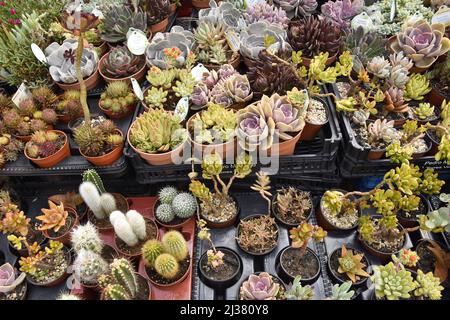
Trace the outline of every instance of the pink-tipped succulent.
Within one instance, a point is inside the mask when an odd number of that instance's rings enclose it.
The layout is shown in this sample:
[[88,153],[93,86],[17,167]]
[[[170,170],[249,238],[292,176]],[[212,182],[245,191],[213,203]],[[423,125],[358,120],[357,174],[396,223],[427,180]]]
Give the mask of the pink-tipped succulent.
[[251,274],[247,281],[242,284],[240,292],[240,298],[243,300],[276,300],[278,294],[280,290],[280,284],[274,282],[273,277],[269,274],[265,272],[261,272],[259,275]]
[[350,22],[353,17],[361,12],[364,6],[364,1],[358,0],[345,0],[331,1],[331,0],[322,5],[321,9],[322,15],[335,24],[341,27],[346,29],[350,27]]
[[276,8],[276,7],[265,2],[260,2],[253,5],[249,6],[244,14],[248,24],[260,21],[266,21],[270,23],[276,24],[286,29],[290,20],[287,16],[285,11],[281,8]]
[[25,280],[26,274],[22,273],[17,277],[14,269],[12,265],[8,263],[6,263],[1,266],[0,267],[0,293],[8,293],[12,291]]

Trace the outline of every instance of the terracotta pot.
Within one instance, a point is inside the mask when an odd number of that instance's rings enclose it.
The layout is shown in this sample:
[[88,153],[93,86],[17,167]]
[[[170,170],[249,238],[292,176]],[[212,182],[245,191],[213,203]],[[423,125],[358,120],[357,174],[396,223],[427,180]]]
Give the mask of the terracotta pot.
[[[31,135],[24,136],[12,134],[12,136],[21,141],[25,143],[31,140]],[[46,128],[46,131],[53,130],[54,128],[54,126],[50,124],[48,124]]]
[[180,283],[184,281],[190,273],[192,268],[192,256],[190,256],[190,264],[185,273],[181,278],[174,282],[169,284],[161,284],[151,279],[147,272],[147,268],[145,268],[148,280],[150,281],[150,283],[157,287],[165,288],[169,287],[173,287]]
[[305,121],[305,125],[302,131],[301,138],[300,136],[300,141],[310,141],[314,139],[320,131],[320,130],[323,126],[323,125],[327,124],[329,120],[327,118],[327,120],[324,124],[318,125],[309,123]]
[[[232,65],[235,69],[238,69],[240,62],[240,54],[236,54],[238,55],[233,59],[228,62],[228,64]],[[205,67],[209,70],[213,70],[218,71],[221,67],[223,65],[215,64],[204,64]]]
[[102,78],[108,83],[122,81],[126,82],[131,85],[131,78],[134,78],[139,82],[145,77],[147,69],[147,66],[144,59],[142,67],[135,73],[127,77],[121,78],[113,78],[108,76],[103,72],[105,61],[108,57],[110,53],[107,53],[100,59],[99,64],[98,70]]
[[134,111],[137,105],[137,102],[133,104],[126,107],[126,111],[122,113],[115,113],[108,109],[103,108],[100,104],[100,100],[99,99],[98,105],[99,107],[105,115],[106,114],[110,119],[117,120],[124,119],[131,115]]
[[[140,249],[138,253],[129,253],[122,250],[121,249],[118,244],[118,238],[116,234],[114,234],[114,238],[115,248],[116,248],[118,253],[124,257],[130,260],[137,258],[140,256],[141,256],[141,252]],[[152,220],[144,217],[146,224],[152,224],[156,230],[156,240],[158,237],[158,233],[159,235],[157,224]],[[150,240],[151,240],[151,238],[147,239]]]
[[151,25],[150,24],[149,30],[153,33],[151,34],[155,34],[158,32],[162,32],[166,31],[166,29],[168,25],[168,17],[163,20],[155,24]]
[[[98,67],[97,68],[93,74],[84,80],[85,82],[87,92],[88,91],[97,87],[100,82],[100,77]],[[56,81],[56,85],[65,91],[70,90],[80,90],[80,84],[77,82],[72,84],[68,84],[57,82]]]
[[[319,226],[321,226],[324,230],[331,231],[343,231],[341,232],[354,230],[358,226],[358,222],[353,226],[349,228],[340,228],[331,223],[326,217],[323,213],[322,196],[319,203],[317,207],[316,212],[316,218]],[[347,191],[340,189],[334,189],[330,191],[339,191],[343,193],[343,194],[347,193]],[[355,200],[356,198],[351,196],[351,200]],[[359,217],[361,213],[359,209],[358,212]]]
[[368,160],[377,160],[382,158],[386,150],[386,149],[379,150],[377,149],[371,149],[368,153]]
[[[25,156],[32,162],[36,164],[38,167],[43,168],[50,168],[54,166],[63,160],[71,155],[67,136],[64,132],[57,130],[52,130],[52,131],[64,136],[65,140],[64,145],[54,154],[48,157],[40,159],[34,159],[28,156],[25,146],[24,152]],[[27,144],[30,143],[29,141]]]
[[96,166],[106,166],[110,165],[120,158],[122,154],[124,144],[123,143],[123,136],[122,132],[118,129],[116,129],[116,133],[117,132],[121,135],[122,139],[122,143],[114,149],[108,153],[104,155],[100,156],[91,157],[84,154],[80,148],[79,150],[80,154],[88,161]]
[[[57,114],[58,122],[65,123],[65,124],[69,123],[72,119],[69,115],[65,114],[63,115],[58,115]],[[82,117],[83,116],[83,112],[81,111],[78,115],[78,117]]]
[[160,203],[159,196],[158,199],[154,202],[153,207],[153,213],[155,218],[155,222],[159,225],[168,229],[174,229],[178,230],[182,229],[182,227],[190,222],[193,218],[194,217],[192,217],[185,219],[179,219],[183,221],[179,222],[181,223],[173,224],[161,222],[157,217],[156,214],[156,210]]
[[[137,274],[136,275],[137,277],[142,278],[145,282],[147,286],[149,295],[148,296],[147,300],[151,300],[152,290],[149,280],[142,276],[143,275]],[[100,295],[100,300],[105,300],[104,295],[104,291],[102,291]],[[136,300],[135,298],[134,300]]]
[[127,140],[129,144],[136,153],[150,165],[164,165],[173,164],[172,157],[178,157],[181,159],[183,154],[183,150],[186,143],[188,143],[188,138],[177,147],[173,150],[168,152],[162,153],[156,153],[152,154],[144,152],[136,148],[131,144],[130,139],[130,132],[132,129],[133,125],[131,125],[128,132],[127,136]]
[[[328,58],[325,64],[328,66],[334,63],[336,60],[338,53],[336,53]],[[306,57],[302,57],[302,63],[300,63],[304,66],[309,67],[311,62],[314,59]]]
[[414,73],[421,74],[425,73],[429,68],[430,67],[424,68],[416,67],[415,65],[409,70],[410,74]]
[[[299,141],[301,134],[302,136],[302,131],[299,131],[292,139],[288,140],[275,144],[273,145],[277,146],[278,150],[277,155],[280,156],[286,156],[293,155],[298,141]],[[270,155],[274,155],[275,153],[275,148],[272,146],[268,151],[269,156]]]
[[443,101],[446,100],[446,97],[433,87],[428,96],[428,100],[430,103],[432,105],[436,107],[441,107]]
[[[209,2],[209,0],[191,0],[192,4],[193,7],[199,9],[209,8],[210,7]],[[219,3],[218,1],[217,3]]]
[[70,215],[74,218],[74,221],[72,225],[69,230],[66,231],[63,235],[55,237],[50,236],[48,232],[48,230],[43,230],[42,232],[44,236],[48,239],[61,242],[65,245],[70,245],[71,235],[71,231],[76,227],[79,225],[79,221],[77,212],[72,208],[70,207],[66,207],[65,209],[68,213]]
[[101,57],[105,55],[109,49],[109,48],[106,42],[104,41],[103,41],[100,46],[95,47],[99,49],[99,57]]
[[236,141],[234,137],[229,141],[225,143],[216,144],[212,145],[206,145],[198,143],[193,139],[192,134],[190,129],[192,126],[192,122],[196,114],[192,115],[187,122],[188,136],[189,141],[192,146],[193,144],[193,153],[194,155],[198,154],[205,155],[214,153],[220,155],[222,159],[226,159],[227,155],[235,155]]

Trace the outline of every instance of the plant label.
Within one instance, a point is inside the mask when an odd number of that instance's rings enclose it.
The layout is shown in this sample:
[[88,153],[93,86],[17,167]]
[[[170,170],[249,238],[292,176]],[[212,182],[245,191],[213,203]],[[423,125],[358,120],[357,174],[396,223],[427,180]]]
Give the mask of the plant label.
[[422,14],[423,13],[417,12],[416,13],[408,18],[406,22],[412,24],[424,18]]
[[44,64],[48,65],[48,62],[45,54],[42,50],[37,44],[33,43],[31,45],[31,49],[33,53],[37,59],[39,61]]
[[204,73],[209,74],[209,71],[203,64],[199,63],[191,70],[191,74],[196,81],[199,82],[203,79]]
[[446,27],[450,27],[450,7],[442,6],[434,15],[432,18],[431,22],[434,23],[441,23],[445,25]]
[[187,116],[189,109],[189,99],[188,97],[184,97],[179,100],[175,109],[174,114],[179,117],[180,121],[181,122],[185,120]]
[[143,92],[139,84],[135,78],[130,78],[133,90],[137,98],[141,101],[145,100],[144,99]]
[[240,41],[239,37],[235,31],[231,29],[229,29],[228,31],[227,29],[225,36],[228,44],[232,50],[234,52],[238,52],[240,48]]
[[149,44],[149,42],[145,33],[141,30],[136,29],[134,28],[130,28],[127,33],[127,46],[130,52],[135,55],[139,56],[144,54],[146,49]]
[[371,18],[366,12],[363,12],[353,18],[351,22],[351,26],[353,30],[359,29],[358,28],[358,27],[362,27],[365,33],[373,29],[374,25],[374,24]]
[[396,0],[391,0],[390,9],[390,22],[394,22],[394,20],[396,16],[397,7],[397,3]]
[[32,95],[25,83],[22,83],[19,87],[18,89],[11,99],[15,105],[19,107],[20,103],[32,97]]

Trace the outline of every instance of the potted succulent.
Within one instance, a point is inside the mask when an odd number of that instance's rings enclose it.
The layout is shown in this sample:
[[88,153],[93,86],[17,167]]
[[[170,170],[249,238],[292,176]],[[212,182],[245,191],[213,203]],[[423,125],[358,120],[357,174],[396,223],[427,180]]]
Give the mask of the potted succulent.
[[35,217],[37,220],[41,221],[41,225],[38,229],[43,232],[44,236],[49,239],[60,242],[66,245],[70,243],[70,233],[72,229],[79,225],[79,221],[78,216],[75,210],[69,207],[65,208],[63,202],[58,205],[49,200],[48,202],[49,206],[49,209],[41,209],[43,215]]
[[110,214],[109,218],[115,234],[115,243],[118,250],[123,256],[130,258],[135,258],[140,256],[142,247],[145,242],[151,239],[156,239],[158,235],[158,229],[153,220],[146,219],[139,213],[135,210],[130,210],[125,214],[119,211],[115,211]]
[[282,8],[278,8],[272,4],[264,2],[257,2],[250,5],[249,4],[244,13],[244,17],[248,25],[256,22],[263,21],[273,24],[281,28],[286,29],[288,28],[289,20],[291,20],[287,17],[286,13]]
[[163,32],[166,30],[168,23],[168,18],[170,14],[170,0],[146,0],[138,2],[142,9],[147,15],[147,19],[150,31],[154,34],[158,32]]
[[99,63],[99,73],[107,83],[118,81],[123,81],[129,84],[131,83],[131,78],[135,78],[137,81],[141,81],[145,77],[146,67],[144,56],[137,56],[131,53],[126,46],[118,46],[111,49],[107,54],[103,56]]
[[214,153],[219,155],[224,159],[228,156],[234,154],[235,148],[235,135],[237,124],[236,112],[232,109],[226,109],[218,104],[210,103],[207,108],[195,114],[188,120],[187,125],[190,140],[194,148],[192,153],[201,155]]
[[58,120],[64,123],[68,123],[72,120],[78,119],[83,116],[83,110],[80,101],[80,91],[76,90],[67,90],[61,95],[56,107],[56,111],[58,118]]
[[11,264],[7,263],[0,266],[0,300],[25,300],[27,292],[27,283],[25,280],[27,275],[23,272],[18,272]]
[[314,289],[309,285],[305,285],[303,286],[301,282],[301,276],[296,276],[293,281],[291,287],[287,290],[286,291],[284,295],[287,300],[313,300],[314,298]]
[[17,139],[9,134],[0,134],[0,168],[2,168],[9,162],[14,162],[18,159],[24,148],[23,142]]
[[448,280],[449,260],[450,253],[446,250],[444,246],[432,240],[421,240],[416,247],[417,256],[417,267],[427,273],[431,272],[437,276],[442,284],[443,285],[448,288],[450,284]]
[[276,277],[266,272],[259,272],[261,273],[251,274],[241,285],[239,289],[238,296],[238,300],[285,300],[285,296],[284,296],[286,289],[282,281]]
[[91,169],[84,172],[83,175],[83,183],[80,183],[79,192],[84,201],[89,208],[88,217],[89,221],[95,225],[100,230],[111,230],[112,226],[109,220],[109,215],[114,211],[118,210],[126,213],[129,209],[129,205],[126,198],[120,194],[116,193],[107,193],[100,177],[95,170]]
[[183,281],[189,273],[191,262],[191,258],[188,246],[183,234],[175,230],[171,230],[164,234],[161,241],[155,239],[147,241],[142,247],[142,258],[144,262],[147,275],[151,283],[159,287],[167,287],[175,285]]
[[313,239],[317,242],[322,241],[327,236],[327,232],[322,229],[321,227],[310,224],[307,222],[302,222],[299,226],[294,228],[289,231],[291,240],[292,240],[291,246],[288,246],[281,250],[276,259],[276,269],[279,276],[287,282],[293,281],[295,277],[300,275],[302,277],[301,282],[303,283],[310,284],[315,282],[319,276],[321,268],[319,259],[315,252],[312,249],[308,248],[308,244],[311,239]]
[[303,55],[302,62],[305,66],[309,66],[313,58],[321,53],[329,53],[325,63],[327,65],[331,65],[336,59],[341,45],[343,41],[341,28],[338,26],[325,19],[320,19],[314,16],[309,16],[296,21],[290,21],[287,33],[287,38],[289,43],[295,51],[302,51]]
[[[329,119],[328,112],[325,103],[322,99],[316,98],[312,98],[307,106],[305,118],[305,126],[300,137],[300,141],[308,141],[312,140],[316,137],[320,130],[324,125],[328,123]],[[296,101],[297,104],[302,103],[303,99],[300,93],[295,90],[295,86],[292,91],[288,91],[287,94],[288,98],[292,101]]]
[[195,172],[191,172],[189,176],[191,180],[189,187],[190,192],[200,201],[199,209],[201,218],[205,220],[210,228],[225,228],[231,226],[236,220],[239,215],[239,207],[237,201],[229,194],[229,190],[235,179],[242,179],[251,173],[252,163],[251,157],[244,153],[236,157],[234,173],[226,184],[220,176],[223,169],[223,162],[220,156],[216,154],[205,155],[202,161],[202,177],[212,181],[214,188],[211,192],[206,185],[195,178],[199,175]]
[[180,120],[177,116],[167,112],[162,109],[149,109],[136,118],[136,119],[131,125],[128,132],[128,142],[135,152],[148,163],[151,165],[164,165],[172,163],[181,157],[187,138],[186,129],[183,128],[179,122]]
[[108,84],[106,91],[102,93],[99,102],[99,107],[106,115],[112,119],[121,119],[125,118],[134,112],[135,108],[137,104],[137,99],[134,93],[127,82],[121,81],[117,81]]
[[51,168],[63,160],[71,155],[67,136],[64,132],[57,130],[51,130],[49,131],[38,131],[32,134],[30,141],[26,143],[24,151],[25,156],[31,161],[41,168]]
[[236,252],[231,249],[223,247],[216,247],[211,238],[211,234],[209,230],[206,226],[207,222],[201,219],[197,223],[199,228],[198,235],[198,239],[209,242],[210,248],[206,252],[202,254],[198,263],[199,277],[205,284],[217,290],[223,290],[235,284],[241,277],[243,268],[242,260]]
[[72,191],[70,191],[64,194],[58,194],[50,196],[48,199],[50,201],[57,204],[62,203],[66,208],[69,207],[75,210],[76,211],[80,221],[84,218],[87,213],[89,209],[83,201],[82,197],[77,193]]
[[111,164],[121,157],[123,148],[123,137],[122,133],[111,120],[105,120],[98,123],[93,122],[89,125],[81,125],[74,130],[74,139],[79,148],[81,155],[94,165],[99,166],[106,166]]
[[240,55],[238,51],[234,51],[227,42],[226,35],[226,28],[224,24],[219,22],[215,23],[210,21],[201,21],[194,32],[194,37],[196,45],[195,51],[194,51],[197,56],[198,61],[202,63],[209,70],[218,70],[222,64],[230,64],[236,69],[240,63]]
[[353,248],[348,248],[343,244],[342,247],[333,251],[330,255],[327,266],[331,276],[339,285],[351,280],[351,287],[362,287],[370,276],[368,272],[371,266],[369,261],[362,252]]
[[134,268],[130,261],[123,258],[115,259],[109,266],[110,273],[101,276],[99,281],[102,288],[100,300],[150,300],[151,296],[151,290],[149,284],[145,278],[139,274],[135,272]]
[[409,114],[412,119],[417,121],[423,124],[430,122],[432,123],[437,121],[439,118],[439,110],[437,109],[429,103],[420,103],[416,106],[414,106],[410,108],[410,110]]
[[317,207],[316,215],[318,222],[325,230],[333,230],[344,231],[351,230],[357,227],[360,214],[360,211],[358,207],[355,203],[357,201],[354,195],[351,194],[342,190],[328,190],[323,194],[318,209]]
[[[445,231],[446,233],[450,232],[450,218],[448,215],[450,208],[450,199],[449,195],[443,193],[439,196],[439,200],[444,203],[447,203],[447,206],[443,206],[436,210],[431,211],[425,215],[419,215],[418,217],[420,224],[420,228],[425,231],[432,232],[436,233]],[[432,183],[431,188],[432,192],[428,192],[427,194],[438,193],[443,181],[437,180],[432,176]],[[424,191],[421,192],[425,193]]]
[[450,60],[448,57],[446,61],[435,65],[433,69],[426,74],[427,77],[430,81],[431,90],[428,98],[431,105],[436,106],[440,106],[444,100],[450,101],[450,96],[448,92],[450,89],[450,78],[449,74],[450,64]]
[[313,204],[311,194],[294,187],[280,188],[275,195],[272,202],[272,212],[276,219],[283,224],[290,227],[298,226],[303,221],[309,220],[313,211]]
[[153,210],[157,223],[163,227],[176,229],[179,228],[191,220],[192,217],[197,213],[198,207],[196,199],[192,194],[185,192],[179,192],[174,186],[167,186],[159,190],[158,194],[158,198],[154,205]]
[[321,5],[321,14],[329,21],[347,31],[350,29],[352,20],[355,16],[362,12],[364,8],[364,3],[359,1],[353,1],[349,0],[343,1],[334,1],[330,0]]
[[279,233],[279,229],[274,218],[270,217],[271,201],[270,197],[273,195],[269,192],[270,188],[270,179],[265,172],[258,172],[256,182],[251,187],[252,190],[257,191],[268,204],[268,209],[266,214],[256,215],[251,215],[246,217],[241,220],[236,230],[236,240],[239,247],[245,252],[252,255],[260,256],[268,254],[278,245]]
[[410,271],[406,270],[402,264],[395,264],[390,262],[386,265],[382,265],[374,266],[374,273],[371,279],[375,286],[375,298],[378,300],[385,300],[383,299],[392,300],[407,299],[411,298],[411,294],[415,288],[416,285]]
[[264,95],[261,100],[250,105],[245,108],[238,111],[238,126],[237,135],[239,146],[243,149],[247,151],[253,152],[258,149],[263,150],[269,150],[270,154],[275,153],[281,156],[286,155],[292,155],[305,125],[304,118],[304,108],[292,103],[287,96],[282,96],[275,94],[270,97]]

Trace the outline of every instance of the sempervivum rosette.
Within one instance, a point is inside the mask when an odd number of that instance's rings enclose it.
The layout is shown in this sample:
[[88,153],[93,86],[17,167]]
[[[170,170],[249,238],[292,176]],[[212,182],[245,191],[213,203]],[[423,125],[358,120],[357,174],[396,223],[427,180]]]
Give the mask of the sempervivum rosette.
[[428,68],[436,61],[438,57],[448,52],[450,48],[450,40],[444,36],[445,30],[445,25],[440,23],[430,25],[426,20],[418,20],[417,22],[405,24],[395,39],[390,46],[395,53],[403,51],[407,57],[411,59],[417,68]]
[[303,128],[305,124],[303,117],[303,113],[289,102],[287,96],[282,96],[275,94],[270,97],[264,95],[260,101],[248,106],[238,112],[238,140],[240,145],[244,150],[253,151],[259,147],[263,150],[268,150],[272,145],[275,134],[281,140],[285,141],[293,138],[292,134],[300,132]]

